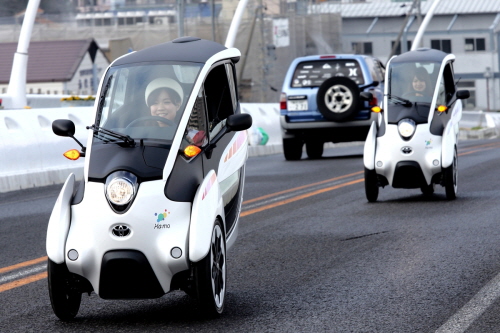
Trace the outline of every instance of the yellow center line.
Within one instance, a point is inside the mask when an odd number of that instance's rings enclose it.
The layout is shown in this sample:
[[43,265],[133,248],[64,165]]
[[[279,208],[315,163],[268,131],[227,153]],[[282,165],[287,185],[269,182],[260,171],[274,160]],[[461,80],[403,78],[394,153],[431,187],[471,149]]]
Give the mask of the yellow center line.
[[46,272],[39,273],[35,275],[29,276],[25,278],[13,281],[12,282],[1,285],[0,286],[0,293],[5,291],[25,285],[42,279],[47,278],[47,272],[45,271]]
[[356,184],[364,181],[364,179],[359,179],[329,187],[321,189],[308,193],[297,196],[281,201],[249,210],[241,213],[240,217],[248,216],[249,215],[269,209],[273,208],[293,202],[309,197],[326,192],[350,185]]
[[252,199],[244,201],[243,204],[246,204],[258,201],[283,194],[291,192],[310,187],[330,182],[341,179],[346,178],[353,176],[358,175],[364,172],[365,171],[360,171],[358,172],[357,172],[341,176],[325,180],[318,182],[305,185],[278,192],[273,193]]
[[2,268],[0,268],[0,274],[14,270],[20,268],[36,264],[47,260],[48,258],[49,257],[46,256],[42,257],[24,262],[20,263],[10,266]]

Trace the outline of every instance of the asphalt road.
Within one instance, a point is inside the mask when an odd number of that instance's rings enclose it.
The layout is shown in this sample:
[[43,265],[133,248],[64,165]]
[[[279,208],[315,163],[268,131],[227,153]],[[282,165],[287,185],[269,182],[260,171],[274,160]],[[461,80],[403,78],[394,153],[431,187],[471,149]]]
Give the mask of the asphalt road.
[[61,185],[0,194],[0,332],[315,332],[500,332],[500,229],[498,204],[500,200],[499,177],[500,139],[485,141],[467,141],[459,143],[459,187],[457,200],[445,201],[444,188],[438,188],[432,197],[426,198],[417,190],[382,189],[377,203],[368,203],[364,193],[362,155],[362,146],[329,149],[321,159],[288,162],[280,155],[253,157],[247,163],[245,201],[240,222],[240,236],[228,259],[228,293],[225,313],[217,320],[206,320],[198,315],[196,304],[182,292],[174,292],[155,300],[133,301],[105,301],[94,294],[83,296],[80,312],[74,322],[64,323],[57,319],[51,309],[45,275],[45,238],[48,219]]

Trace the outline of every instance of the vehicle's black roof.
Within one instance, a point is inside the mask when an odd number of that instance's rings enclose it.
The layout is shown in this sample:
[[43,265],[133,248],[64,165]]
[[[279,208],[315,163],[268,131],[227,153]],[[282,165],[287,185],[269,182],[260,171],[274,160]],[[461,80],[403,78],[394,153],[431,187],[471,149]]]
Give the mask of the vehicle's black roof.
[[220,44],[215,42],[194,37],[182,37],[169,42],[150,47],[127,55],[119,59],[113,63],[113,66],[117,66],[127,64],[144,62],[165,61],[182,61],[204,63],[215,54],[226,49],[226,47]]
[[422,48],[416,50],[407,52],[400,55],[391,60],[392,63],[407,62],[424,62],[428,61],[433,62],[441,62],[448,54],[439,50],[426,48]]

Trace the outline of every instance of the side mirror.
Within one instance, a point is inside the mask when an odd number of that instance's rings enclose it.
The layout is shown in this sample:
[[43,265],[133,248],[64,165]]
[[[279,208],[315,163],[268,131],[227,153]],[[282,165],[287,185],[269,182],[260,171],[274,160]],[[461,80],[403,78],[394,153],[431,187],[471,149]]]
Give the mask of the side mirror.
[[224,127],[211,141],[209,145],[205,148],[205,153],[208,159],[210,159],[212,154],[213,148],[215,148],[218,141],[227,133],[234,131],[242,131],[247,129],[251,127],[252,123],[252,118],[250,114],[236,114],[228,116]]
[[366,92],[361,92],[360,94],[360,98],[365,101],[369,101],[372,100],[373,96],[374,95],[370,92],[368,92],[364,91]]
[[52,129],[54,133],[55,134],[59,136],[68,137],[73,137],[75,133],[75,127],[74,123],[70,120],[64,119],[58,119],[52,122]]
[[226,121],[226,124],[228,131],[240,131],[245,130],[251,127],[252,123],[252,118],[250,114],[246,114],[242,113],[240,114],[235,114],[228,117]]
[[85,155],[86,147],[85,147],[74,137],[75,131],[75,127],[74,123],[70,120],[66,119],[58,119],[54,121],[53,120],[52,127],[53,133],[59,136],[68,137],[73,138],[78,145],[80,145],[82,151],[78,154],[80,155],[74,158],[70,157],[68,157],[65,152],[64,156],[70,159],[78,159],[79,156],[84,157]]
[[457,100],[458,99],[466,99],[470,97],[470,94],[469,90],[458,90],[456,93]]

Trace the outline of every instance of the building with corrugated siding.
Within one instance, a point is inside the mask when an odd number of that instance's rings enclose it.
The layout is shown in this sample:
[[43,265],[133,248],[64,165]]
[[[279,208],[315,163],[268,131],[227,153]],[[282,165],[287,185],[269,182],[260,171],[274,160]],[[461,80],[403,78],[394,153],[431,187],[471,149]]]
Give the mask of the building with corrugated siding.
[[[438,5],[423,37],[421,47],[435,48],[457,56],[454,67],[459,88],[471,90],[471,97],[466,102],[466,109],[471,110],[500,110],[500,55],[499,51],[500,39],[500,0],[441,0]],[[413,1],[400,2],[388,1],[380,1],[369,3],[347,3],[325,2],[309,6],[309,13],[339,13],[342,17],[342,40],[344,52],[350,52],[374,55],[384,62],[388,60],[398,35],[401,34],[401,42],[395,51],[395,55],[410,49],[419,27],[419,20],[423,20],[434,1],[420,1],[420,9],[412,7]]]

